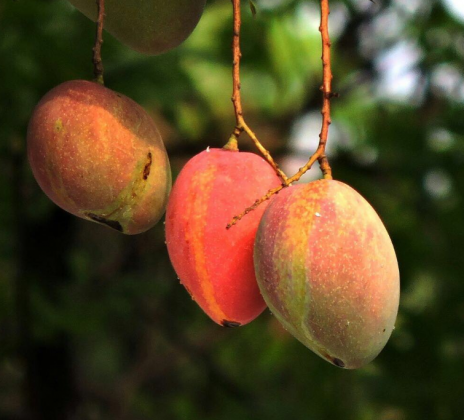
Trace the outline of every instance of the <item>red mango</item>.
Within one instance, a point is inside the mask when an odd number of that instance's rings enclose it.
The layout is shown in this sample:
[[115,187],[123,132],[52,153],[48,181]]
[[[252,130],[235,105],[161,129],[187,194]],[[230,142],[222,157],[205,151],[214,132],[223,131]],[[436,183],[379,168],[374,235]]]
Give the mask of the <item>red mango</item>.
[[289,332],[318,355],[337,366],[351,369],[361,367],[375,358],[384,347],[394,328],[399,302],[399,269],[393,246],[385,227],[376,212],[362,196],[346,184],[331,180],[320,180],[307,184],[288,187],[272,200],[262,218],[256,239],[254,256],[257,279],[262,293],[271,311]]
[[168,203],[166,215],[166,242],[171,262],[182,283],[202,309],[218,324],[228,327],[240,326],[253,320],[265,309],[265,303],[260,294],[254,271],[253,260],[253,246],[258,225],[267,203],[249,214],[229,230],[225,228],[232,218],[272,188],[278,186],[281,182],[271,166],[260,157],[254,154],[222,149],[209,149],[196,156],[187,163],[176,180]]

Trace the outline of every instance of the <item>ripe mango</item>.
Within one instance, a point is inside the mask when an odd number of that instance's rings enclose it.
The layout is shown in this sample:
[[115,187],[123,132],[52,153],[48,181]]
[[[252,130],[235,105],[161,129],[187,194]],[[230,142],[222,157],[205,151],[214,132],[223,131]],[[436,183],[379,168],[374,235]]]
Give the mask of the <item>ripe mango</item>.
[[130,99],[94,82],[77,80],[63,83],[46,94],[36,107],[29,122],[27,138],[28,156],[33,173],[39,185],[51,200],[67,211],[82,218],[100,223],[127,234],[135,234],[145,231],[154,225],[163,215],[171,185],[171,175],[169,161],[160,135],[153,121],[143,108]]
[[308,184],[288,187],[276,196],[266,210],[261,221],[255,242],[254,257],[257,279],[264,298],[272,312],[288,331],[318,355],[337,366],[350,369],[359,368],[374,359],[384,347],[394,328],[399,302],[399,269],[393,246],[385,227],[376,212],[362,196],[346,184],[331,180],[320,180]]
[[[203,12],[207,0],[105,0],[105,15],[104,28],[116,38],[131,48],[142,53],[153,55],[160,54],[178,46],[189,36],[196,26]],[[97,7],[96,0],[69,0],[76,8],[93,21],[97,21]]]
[[228,230],[226,228],[232,217],[240,213],[269,189],[278,186],[281,182],[270,165],[260,157],[254,154],[222,149],[209,149],[194,157],[185,165],[175,183],[168,203],[166,215],[166,242],[171,262],[182,283],[202,309],[218,324],[228,327],[236,327],[252,321],[265,309],[265,303],[260,294],[256,280],[253,263],[253,246],[259,222],[267,203],[249,214],[235,226]]

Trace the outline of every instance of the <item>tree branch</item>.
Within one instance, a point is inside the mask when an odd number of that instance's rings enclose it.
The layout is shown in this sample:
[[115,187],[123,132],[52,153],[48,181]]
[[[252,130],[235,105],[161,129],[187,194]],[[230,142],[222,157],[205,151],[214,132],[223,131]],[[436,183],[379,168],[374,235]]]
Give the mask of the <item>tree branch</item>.
[[323,105],[322,110],[323,122],[320,136],[320,140],[318,150],[316,153],[320,152],[317,157],[325,179],[332,179],[332,172],[327,158],[325,154],[325,150],[327,142],[329,129],[331,122],[331,98],[335,96],[332,91],[332,84],[333,76],[331,66],[331,43],[329,31],[329,17],[330,11],[329,4],[329,0],[321,0],[321,24],[319,29],[321,33],[322,43],[323,79],[323,83],[321,87],[323,94]]
[[330,11],[329,4],[329,0],[320,0],[321,12],[321,21],[319,29],[321,33],[322,45],[323,79],[321,90],[323,95],[322,116],[323,118],[319,144],[316,152],[312,155],[308,161],[298,172],[288,179],[284,179],[284,183],[279,187],[269,190],[264,196],[257,200],[240,214],[234,217],[227,226],[228,230],[246,215],[258,207],[259,205],[268,200],[283,189],[298,181],[313,165],[318,160],[324,179],[332,179],[332,173],[325,151],[328,137],[329,127],[331,123],[331,99],[338,94],[332,93],[332,82],[333,76],[331,66],[331,44],[329,32],[329,17]]
[[280,178],[285,182],[287,177],[274,160],[267,149],[266,150],[255,134],[244,120],[241,98],[240,66],[241,58],[240,40],[241,22],[241,9],[240,0],[232,0],[233,8],[234,27],[233,28],[233,90],[232,101],[234,106],[236,121],[236,126],[230,138],[229,142],[233,142],[237,141],[241,134],[245,131],[266,160],[274,169]]
[[103,29],[105,13],[105,0],[95,0],[97,5],[98,14],[97,23],[97,28],[95,40],[95,44],[93,48],[93,57],[94,71],[95,81],[100,84],[104,85],[103,71],[104,72],[101,54],[101,52],[103,41]]

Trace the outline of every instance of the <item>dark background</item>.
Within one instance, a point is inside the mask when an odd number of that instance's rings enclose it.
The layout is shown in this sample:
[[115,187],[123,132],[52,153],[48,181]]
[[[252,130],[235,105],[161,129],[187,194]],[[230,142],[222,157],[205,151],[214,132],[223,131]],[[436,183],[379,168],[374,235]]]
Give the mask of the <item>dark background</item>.
[[[63,0],[0,0],[0,420],[205,419],[383,420],[464,419],[464,202],[464,21],[444,1],[332,0],[331,26],[334,43],[334,88],[342,96],[335,100],[329,151],[335,177],[353,186],[366,197],[381,215],[395,244],[401,271],[402,295],[396,329],[386,348],[374,362],[356,371],[339,370],[320,359],[284,331],[267,311],[251,324],[235,330],[222,329],[208,319],[179,284],[167,257],[162,222],[145,234],[129,237],[68,215],[48,200],[33,178],[24,153],[27,122],[36,103],[49,89],[69,79],[92,78],[91,52],[95,26]],[[174,177],[188,158],[209,146],[218,148],[226,142],[234,126],[231,92],[231,3],[226,0],[210,1],[195,34],[180,48],[160,57],[147,57],[131,51],[106,34],[103,52],[107,86],[126,94],[144,106],[158,123],[170,155]],[[243,96],[246,119],[290,175],[315,150],[320,122],[321,55],[317,1],[260,0],[255,20],[244,1],[243,56]],[[240,148],[252,150],[245,135]],[[319,176],[317,167],[305,180]]]

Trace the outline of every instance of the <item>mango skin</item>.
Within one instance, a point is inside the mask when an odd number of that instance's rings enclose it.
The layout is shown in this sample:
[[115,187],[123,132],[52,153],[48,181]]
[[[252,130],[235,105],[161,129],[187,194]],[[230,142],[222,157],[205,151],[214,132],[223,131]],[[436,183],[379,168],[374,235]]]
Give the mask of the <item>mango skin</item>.
[[254,257],[257,280],[264,298],[270,309],[287,330],[312,351],[337,366],[349,369],[358,368],[373,360],[384,347],[394,328],[399,302],[399,269],[393,246],[384,225],[375,211],[362,196],[346,184],[331,180],[320,180],[304,185],[292,186],[282,191],[267,208],[260,223],[255,244]]
[[160,135],[152,119],[137,103],[124,96],[93,82],[77,80],[63,83],[47,93],[35,108],[29,123],[27,137],[28,158],[35,178],[46,195],[61,208],[79,217],[106,225],[127,234],[136,234],[146,231],[156,223],[164,213],[172,181],[169,161]]
[[272,188],[280,185],[281,181],[270,166],[260,157],[255,154],[221,149],[209,149],[197,155],[185,165],[175,183],[168,203],[166,215],[166,242],[171,262],[181,281],[193,298],[210,318],[221,326],[236,327],[249,323],[264,310],[266,305],[259,291],[254,271],[253,258],[253,246],[258,225],[267,203],[265,203],[242,219],[237,225],[228,230],[226,228],[232,217],[238,214]]
[[[155,55],[163,53],[180,45],[191,33],[195,28],[203,12],[207,0],[105,0],[105,15],[104,28],[121,42],[138,52],[150,55]],[[69,0],[76,8],[93,21],[97,21],[97,6],[95,0]]]

